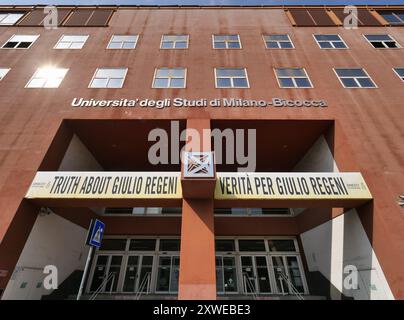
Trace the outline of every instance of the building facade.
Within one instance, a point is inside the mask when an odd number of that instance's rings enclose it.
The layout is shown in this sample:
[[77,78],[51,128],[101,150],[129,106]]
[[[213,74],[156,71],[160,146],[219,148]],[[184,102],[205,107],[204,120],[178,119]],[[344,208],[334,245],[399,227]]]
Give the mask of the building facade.
[[[97,218],[106,224],[103,244],[92,256],[84,293],[87,298],[97,291],[99,297],[129,298],[206,299],[256,298],[265,299],[404,299],[404,209],[399,205],[404,191],[404,118],[403,7],[357,7],[357,28],[347,22],[343,7],[67,7],[57,7],[57,20],[49,18],[43,7],[0,7],[0,289],[2,299],[69,298],[77,290],[89,250],[85,242],[90,220]],[[57,267],[58,290],[44,288],[45,266]],[[188,158],[185,166],[179,158]]]

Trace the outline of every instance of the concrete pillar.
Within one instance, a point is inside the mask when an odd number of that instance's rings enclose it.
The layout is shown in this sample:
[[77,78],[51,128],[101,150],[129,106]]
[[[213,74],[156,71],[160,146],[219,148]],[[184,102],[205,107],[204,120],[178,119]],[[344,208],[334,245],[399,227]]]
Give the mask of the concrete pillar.
[[[214,213],[213,192],[212,197],[205,199],[187,198],[183,198],[181,233],[180,271],[179,282],[179,292],[178,299],[216,299],[216,276],[215,253]],[[199,189],[214,188],[214,179],[210,179],[211,181],[196,179],[192,179],[182,183],[184,194],[195,194],[195,191]],[[199,132],[201,138],[203,129],[210,129],[210,119],[191,119],[187,121],[187,130],[191,128]],[[205,137],[204,141],[198,141],[194,140],[187,144],[186,149],[188,152],[192,147],[192,151],[211,151],[210,138],[209,134],[209,138]],[[194,192],[188,192],[191,188]]]

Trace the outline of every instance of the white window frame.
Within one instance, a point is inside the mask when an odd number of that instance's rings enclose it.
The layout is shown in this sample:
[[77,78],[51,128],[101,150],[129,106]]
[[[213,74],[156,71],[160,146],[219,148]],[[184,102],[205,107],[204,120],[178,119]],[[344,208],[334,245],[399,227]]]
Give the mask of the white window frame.
[[[240,50],[244,47],[242,47],[241,39],[239,34],[213,34],[212,37],[212,48],[216,50]],[[234,40],[224,40],[225,46],[227,47],[223,48],[215,48],[215,36],[237,36],[240,47],[238,48],[229,48],[228,45],[229,42],[237,42]],[[219,42],[223,42],[221,41],[216,41]]]
[[[284,89],[310,89],[314,88],[313,84],[305,68],[303,67],[274,67],[273,70],[278,83],[279,88]],[[306,77],[299,76],[287,77],[279,77],[282,78],[291,78],[293,83],[295,84],[295,86],[289,87],[282,87],[278,76],[276,70],[278,69],[302,69],[304,72],[306,76]],[[302,87],[296,86],[296,83],[295,78],[307,78],[310,84],[310,87]]]
[[[244,68],[234,67],[216,67],[214,68],[215,84],[215,88],[218,89],[249,89],[250,87],[249,79],[247,71],[247,68],[243,67]],[[247,87],[243,87],[233,86],[233,79],[236,78],[245,78],[243,77],[237,77],[239,76],[231,77],[225,77],[225,78],[229,78],[232,85],[231,87],[219,87],[218,85],[217,78],[218,80],[217,73],[217,69],[240,69],[244,70],[247,83]],[[224,78],[223,76],[219,78]]]
[[[138,34],[113,34],[110,39],[106,48],[108,50],[132,50],[136,49],[137,46],[139,41],[140,35]],[[125,41],[121,42],[121,48],[109,48],[110,44],[113,42],[118,42],[116,41],[112,41],[115,36],[136,36],[135,46],[132,48],[125,48],[124,49],[123,44]]]
[[[68,34],[67,34],[63,34],[55,45],[53,49],[60,50],[80,50],[83,48],[89,37],[89,35]],[[80,43],[82,42],[77,41],[62,41],[65,36],[66,38],[66,36],[85,37],[84,43],[83,41],[82,44],[83,45],[79,48],[71,48],[71,45],[74,43]],[[69,48],[60,48],[56,47],[62,42],[69,42]]]
[[[378,87],[376,83],[370,76],[367,72],[365,68],[357,67],[341,67],[335,68],[334,66],[333,70],[336,76],[343,87],[343,88],[348,89],[377,89]],[[344,78],[354,78],[355,82],[360,86],[356,87],[346,87],[342,81],[340,76],[338,75],[337,70],[338,69],[360,69],[364,71],[367,76],[367,77],[362,76],[360,77],[341,77]],[[355,79],[358,78],[369,78],[372,82],[374,85],[374,87],[363,87],[359,85],[361,84]]]
[[[99,67],[101,68],[96,68],[96,69],[88,86],[88,88],[93,89],[119,89],[123,88],[126,78],[128,70],[128,68],[118,67]],[[104,69],[116,69],[125,70],[125,72],[123,78],[122,86],[118,88],[116,87],[93,87],[91,86],[94,80],[95,78],[96,80],[96,75],[99,70],[103,70]],[[112,78],[107,78],[109,82]]]
[[4,71],[4,72],[2,75],[0,72],[0,81],[2,81],[11,69],[9,68],[0,68],[0,71]]
[[[271,50],[288,50],[295,49],[294,43],[293,42],[289,34],[287,33],[283,33],[275,34],[277,33],[273,33],[271,34],[263,34],[262,36],[264,43],[266,49]],[[274,48],[270,48],[267,46],[267,42],[265,37],[269,36],[273,36],[274,35],[285,35],[288,37],[290,44],[291,42],[292,47],[290,48],[280,48],[282,47]],[[277,43],[282,42],[288,42],[286,41],[272,41]]]
[[404,69],[404,67],[393,67],[392,69],[394,72],[401,80],[402,81],[404,82],[404,74],[403,76],[399,75],[397,71],[395,70],[398,69]]
[[[26,13],[24,12],[10,12],[4,11],[6,12],[0,12],[0,14],[7,14],[7,16],[0,20],[0,26],[12,26],[16,24]],[[20,15],[20,17],[13,23],[2,23],[2,21],[3,21],[9,17],[11,15]]]
[[[320,49],[325,50],[344,50],[349,49],[349,47],[340,35],[341,34],[336,33],[334,34],[326,33],[328,34],[323,34],[315,33],[317,34],[312,34],[313,37]],[[345,45],[345,48],[338,48],[334,46],[333,42],[336,42],[336,40],[332,41],[332,40],[323,41],[325,40],[318,41],[316,37],[317,35],[324,36],[332,35],[333,36],[338,36],[340,40],[338,41],[341,42]],[[332,48],[323,48],[320,46],[320,42],[328,42],[331,44]]]
[[[156,67],[155,69],[153,78],[152,83],[152,89],[185,89],[187,86],[187,68],[183,67]],[[179,69],[184,70],[184,86],[182,87],[170,87],[172,86],[164,87],[154,87],[155,79],[156,79],[157,71],[161,69]],[[169,84],[171,84],[171,79],[182,79],[182,77],[168,77],[169,81]]]
[[44,86],[40,87],[31,87],[29,86],[31,82],[35,79],[43,79],[39,77],[36,77],[37,73],[39,72],[41,68],[38,68],[34,73],[25,86],[25,88],[30,89],[55,89],[59,88],[69,70],[68,68],[54,68],[56,69],[60,69],[65,71],[63,77],[57,87],[48,87]]
[[[363,36],[365,39],[369,44],[372,48],[377,49],[383,49],[381,50],[388,49],[400,49],[402,48],[400,44],[394,37],[387,33],[383,34],[375,34],[371,33],[373,34],[363,34]],[[391,39],[391,41],[387,41],[387,42],[391,42],[393,41],[396,43],[397,47],[395,48],[391,48],[385,45],[385,41],[379,41],[378,39],[378,42],[382,42],[384,47],[385,48],[375,48],[372,43],[366,36],[378,36],[376,35],[382,36],[386,36],[386,35],[390,37]]]
[[[2,44],[1,49],[12,50],[25,50],[31,48],[32,45],[37,41],[40,36],[40,35],[22,34],[13,34],[7,41]],[[34,41],[32,41],[30,45],[26,48],[16,48],[18,47],[12,48],[6,48],[4,47],[14,36],[31,36],[36,37]],[[17,43],[21,43],[21,40],[20,42]]]
[[[189,41],[190,37],[189,34],[163,34],[161,38],[160,47],[160,49],[165,50],[185,50],[189,48]],[[182,41],[178,40],[170,41],[174,43],[174,47],[172,48],[163,48],[163,42],[167,42],[169,41],[164,41],[164,37],[166,36],[182,36],[186,37],[186,47],[184,48],[176,48],[175,46],[177,42],[184,42]]]

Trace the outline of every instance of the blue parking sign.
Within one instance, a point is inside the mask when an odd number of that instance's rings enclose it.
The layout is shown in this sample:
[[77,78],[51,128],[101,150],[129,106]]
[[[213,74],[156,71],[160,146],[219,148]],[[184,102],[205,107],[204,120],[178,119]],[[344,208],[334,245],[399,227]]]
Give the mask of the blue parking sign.
[[105,224],[101,221],[96,219],[92,220],[88,234],[86,243],[91,246],[99,248],[101,245],[102,240],[105,228]]

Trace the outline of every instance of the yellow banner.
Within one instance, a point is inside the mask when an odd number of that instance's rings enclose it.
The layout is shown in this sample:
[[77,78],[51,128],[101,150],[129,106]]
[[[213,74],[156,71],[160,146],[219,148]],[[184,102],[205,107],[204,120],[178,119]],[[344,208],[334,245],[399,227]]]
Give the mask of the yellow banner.
[[272,199],[280,200],[284,199],[293,200],[318,199],[330,200],[337,199],[358,199],[362,200],[373,199],[361,173],[349,173],[217,173],[217,179],[215,191],[215,199],[220,200],[267,200]]
[[47,199],[53,198],[64,199],[82,199],[90,197],[96,199],[146,199],[151,198],[158,199],[178,199],[182,198],[182,192],[179,172],[75,172],[37,172],[37,173],[25,198],[32,199],[40,198]]

